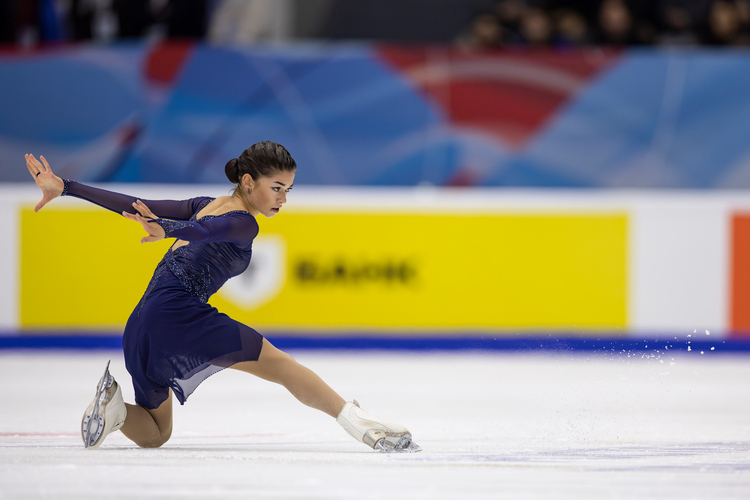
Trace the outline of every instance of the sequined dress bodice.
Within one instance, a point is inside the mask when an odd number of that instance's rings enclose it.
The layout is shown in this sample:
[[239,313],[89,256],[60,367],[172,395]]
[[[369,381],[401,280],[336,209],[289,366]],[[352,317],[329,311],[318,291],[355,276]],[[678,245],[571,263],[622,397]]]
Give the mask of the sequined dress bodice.
[[[189,292],[204,303],[229,279],[240,274],[246,270],[250,262],[252,253],[252,245],[243,248],[233,243],[223,241],[215,242],[202,242],[194,241],[174,249],[170,248],[158,265],[144,297],[162,282],[170,281],[164,277],[168,270]],[[205,222],[220,217],[226,217],[233,212],[219,215],[209,215],[199,218],[199,222]],[[180,222],[161,222],[166,231],[180,224]],[[195,213],[189,221],[197,222]],[[246,212],[235,212],[250,217]],[[199,210],[208,204],[209,199]]]

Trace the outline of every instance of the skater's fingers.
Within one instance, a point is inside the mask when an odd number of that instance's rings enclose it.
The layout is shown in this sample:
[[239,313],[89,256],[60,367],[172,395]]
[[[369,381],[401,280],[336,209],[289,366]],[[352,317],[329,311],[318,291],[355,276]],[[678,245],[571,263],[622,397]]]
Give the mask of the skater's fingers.
[[145,218],[150,219],[154,219],[159,218],[154,215],[152,211],[140,200],[138,200],[132,204],[136,209],[139,214]]
[[144,217],[151,218],[153,219],[158,218],[148,207],[146,204],[139,200],[139,205],[142,209],[142,212],[141,212]]
[[129,220],[140,223],[145,226],[142,217],[141,218],[139,214],[133,214],[126,212],[122,212],[123,217],[124,217]]
[[28,169],[32,175],[32,176],[36,177],[39,172],[40,174],[41,164],[30,154],[25,155],[26,163]]
[[160,225],[152,223],[149,219],[145,218],[138,213],[130,214],[126,212],[122,212],[123,217],[136,222],[139,222],[148,234],[141,239],[141,243],[152,242],[158,241],[164,238],[165,235],[163,230]]
[[133,214],[133,220],[134,220],[142,225],[144,229],[148,231],[148,222],[142,215],[138,213],[134,213],[136,214]]
[[51,172],[51,168],[49,164],[45,158],[43,157],[45,156],[40,155],[40,159],[42,160],[44,167],[46,171]]
[[27,155],[26,161],[26,165],[29,172],[31,176],[32,176],[35,180],[38,172],[39,172],[38,169],[34,168]]
[[36,158],[33,154],[30,154],[29,157],[30,160],[32,165],[38,170],[36,171],[43,171],[44,169],[42,163],[38,160]]

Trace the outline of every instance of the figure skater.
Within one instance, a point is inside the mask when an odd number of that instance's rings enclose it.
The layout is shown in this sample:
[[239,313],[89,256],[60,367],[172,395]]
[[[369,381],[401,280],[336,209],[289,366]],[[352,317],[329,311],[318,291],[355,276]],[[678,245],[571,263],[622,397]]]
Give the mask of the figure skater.
[[86,449],[98,448],[109,433],[119,430],[140,447],[159,447],[168,441],[173,429],[172,394],[182,404],[204,379],[225,368],[233,368],[282,385],[304,404],[332,416],[354,438],[379,451],[419,451],[405,426],[383,421],[362,410],[356,401],[346,402],[317,375],[274,346],[258,332],[211,307],[206,301],[230,278],[240,274],[249,266],[253,240],[260,231],[255,216],[272,217],[280,212],[294,183],[296,164],[284,146],[267,141],[256,143],[225,165],[225,173],[235,187],[231,195],[215,198],[201,197],[180,201],[144,201],[125,195],[88,186],[55,176],[43,155],[40,162],[31,154],[26,155],[26,166],[44,196],[35,208],[36,212],[58,196],[78,197],[118,213],[142,225],[148,235],[141,239],[142,244],[174,237],[174,242],[158,265],[142,298],[128,319],[123,335],[123,349],[127,369],[132,378],[136,405],[124,403],[120,387],[107,368],[98,384],[94,400],[85,411],[80,428]]

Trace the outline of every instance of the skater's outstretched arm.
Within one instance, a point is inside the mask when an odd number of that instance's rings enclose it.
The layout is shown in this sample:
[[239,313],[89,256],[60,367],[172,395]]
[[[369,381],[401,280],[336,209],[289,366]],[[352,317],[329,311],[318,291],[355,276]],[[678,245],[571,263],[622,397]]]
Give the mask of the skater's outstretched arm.
[[[43,193],[43,199],[35,206],[36,213],[45,205],[57,197],[63,195],[76,197],[88,201],[119,214],[136,212],[133,205],[137,200],[135,197],[88,186],[75,181],[62,179],[53,173],[49,164],[44,157],[40,156],[41,162],[32,155],[28,153],[25,157],[28,170]],[[164,217],[176,220],[187,220],[195,213],[200,205],[211,198],[200,197],[186,200],[145,200],[149,207]]]

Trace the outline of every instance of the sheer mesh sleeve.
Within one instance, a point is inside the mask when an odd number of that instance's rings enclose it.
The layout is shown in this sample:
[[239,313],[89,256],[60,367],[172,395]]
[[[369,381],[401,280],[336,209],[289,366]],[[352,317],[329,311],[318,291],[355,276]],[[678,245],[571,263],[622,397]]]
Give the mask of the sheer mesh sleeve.
[[258,233],[259,229],[257,222],[254,217],[246,212],[233,212],[215,216],[211,215],[203,217],[195,222],[160,218],[153,221],[161,226],[165,232],[165,237],[178,239],[193,242],[217,242],[221,241],[230,242],[244,247],[250,245]]
[[[135,209],[132,205],[138,198],[127,195],[88,186],[65,178],[63,196],[71,196],[85,200],[122,215],[122,212],[135,213]],[[199,197],[186,200],[147,200],[141,199],[152,212],[159,217],[177,220],[188,220],[205,201],[213,199],[206,197]]]

